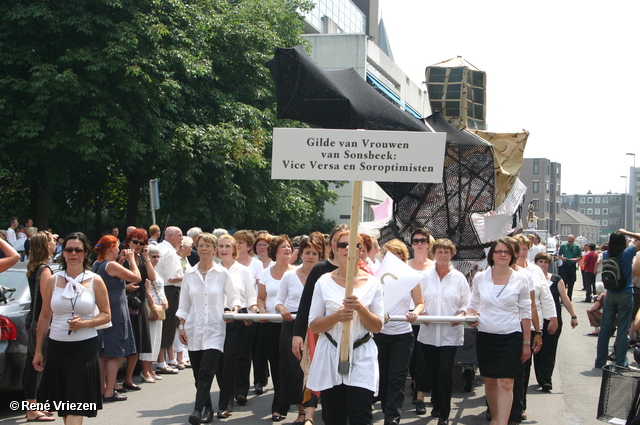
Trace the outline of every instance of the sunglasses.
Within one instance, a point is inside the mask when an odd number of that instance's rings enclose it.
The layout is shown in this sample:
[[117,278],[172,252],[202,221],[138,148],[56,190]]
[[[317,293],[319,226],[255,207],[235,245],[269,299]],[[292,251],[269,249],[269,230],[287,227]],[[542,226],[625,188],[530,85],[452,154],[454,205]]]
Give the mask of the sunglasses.
[[418,245],[421,244],[423,245],[428,243],[428,239],[426,238],[422,238],[416,239],[415,237],[412,241],[413,246],[414,245]]
[[[349,242],[339,242],[336,244],[337,248],[339,248],[343,249],[348,247],[349,246]],[[361,244],[357,242],[356,247],[358,249],[362,248]]]
[[160,255],[152,255],[149,257],[154,258],[159,258],[162,256]]
[[84,249],[80,248],[65,248],[64,251],[68,253],[72,253],[74,252],[79,254],[84,252]]
[[135,240],[132,239],[131,242],[135,245],[139,245],[143,246],[147,245],[147,242],[146,242]]

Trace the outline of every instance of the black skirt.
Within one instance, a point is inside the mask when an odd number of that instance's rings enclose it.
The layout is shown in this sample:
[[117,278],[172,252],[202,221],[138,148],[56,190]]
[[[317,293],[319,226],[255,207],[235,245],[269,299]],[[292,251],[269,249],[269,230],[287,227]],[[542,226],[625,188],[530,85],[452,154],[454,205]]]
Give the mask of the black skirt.
[[491,378],[515,378],[517,373],[518,366],[521,361],[522,346],[523,338],[521,332],[516,332],[509,334],[495,334],[483,332],[477,332],[476,350],[481,376]]
[[59,416],[75,415],[93,417],[97,416],[97,410],[102,410],[102,404],[98,358],[98,337],[72,342],[62,342],[49,339],[42,380],[38,393],[38,402],[49,402],[49,410],[58,412]]

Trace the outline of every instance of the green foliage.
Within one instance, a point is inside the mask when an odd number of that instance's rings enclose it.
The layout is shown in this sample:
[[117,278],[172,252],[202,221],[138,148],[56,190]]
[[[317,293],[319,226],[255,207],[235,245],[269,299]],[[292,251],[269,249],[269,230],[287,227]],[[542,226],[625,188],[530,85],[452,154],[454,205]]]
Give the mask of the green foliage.
[[272,127],[285,124],[276,121],[274,87],[265,63],[272,57],[274,47],[301,44],[302,19],[297,10],[310,10],[310,2],[277,0],[76,0],[70,3],[47,0],[7,0],[0,3],[0,164],[0,193],[4,195],[0,213],[6,216],[28,210],[42,228],[51,224],[69,230],[93,228],[94,236],[101,230],[103,219],[111,225],[149,225],[147,181],[151,178],[160,177],[162,210],[158,211],[158,221],[170,215],[172,224],[186,225],[265,228],[283,232],[321,222],[324,202],[336,197],[324,182],[271,181],[269,174]]

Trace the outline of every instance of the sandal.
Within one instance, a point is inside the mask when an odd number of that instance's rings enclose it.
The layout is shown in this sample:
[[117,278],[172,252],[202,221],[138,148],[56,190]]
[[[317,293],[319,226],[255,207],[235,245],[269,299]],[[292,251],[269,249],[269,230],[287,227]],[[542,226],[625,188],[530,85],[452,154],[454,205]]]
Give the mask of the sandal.
[[273,414],[271,420],[274,422],[278,422],[283,421],[286,417],[282,415],[277,414]]
[[128,391],[138,391],[142,389],[140,386],[133,384],[131,385],[124,383],[121,385]]
[[55,418],[44,413],[41,413],[43,414],[37,416],[33,419],[26,419],[26,422],[51,422],[55,421]]

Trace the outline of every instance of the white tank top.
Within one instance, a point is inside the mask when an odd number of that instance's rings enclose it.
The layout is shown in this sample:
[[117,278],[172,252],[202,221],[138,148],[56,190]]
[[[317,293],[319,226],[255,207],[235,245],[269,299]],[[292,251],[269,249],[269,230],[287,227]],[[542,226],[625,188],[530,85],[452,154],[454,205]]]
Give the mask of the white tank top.
[[[74,280],[68,277],[64,271],[56,275],[56,281],[51,300],[51,307],[53,315],[52,321],[50,327],[50,337],[52,340],[69,342],[86,340],[97,336],[97,332],[95,328],[83,328],[69,333],[69,327],[68,320],[74,316],[78,316],[84,319],[90,319],[94,317],[96,304],[93,288],[95,273],[90,271],[86,271]],[[57,286],[60,279],[67,280],[66,286],[63,288]],[[90,278],[89,289],[79,283]]]

